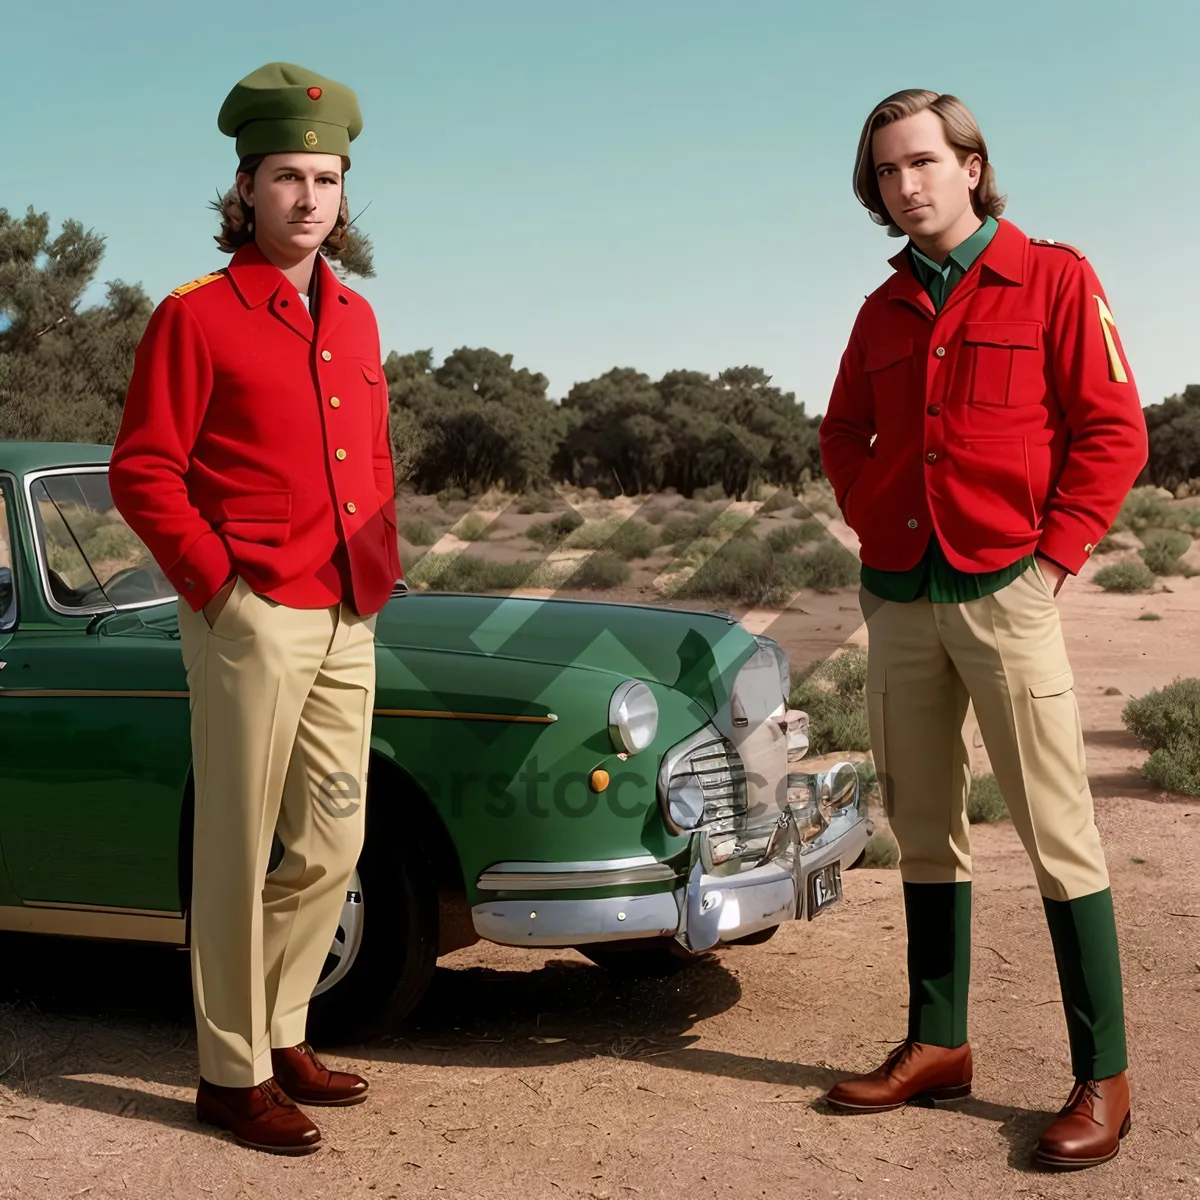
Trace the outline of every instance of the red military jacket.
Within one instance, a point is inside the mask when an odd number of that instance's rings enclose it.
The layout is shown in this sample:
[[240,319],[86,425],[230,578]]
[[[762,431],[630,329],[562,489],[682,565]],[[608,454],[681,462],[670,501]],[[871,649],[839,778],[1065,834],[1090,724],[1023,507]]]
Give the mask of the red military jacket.
[[862,562],[883,571],[915,567],[936,532],[951,566],[971,573],[998,570],[1035,550],[1076,574],[1109,527],[1148,457],[1148,435],[1140,400],[1101,285],[1086,257],[1069,245],[1030,239],[1003,218],[994,237],[937,313],[902,252],[890,260],[896,274],[866,299],[855,321],[819,432],[822,461],[843,515],[860,540]]
[[227,268],[178,288],[156,308],[139,346],[108,473],[114,503],[191,609],[200,610],[233,572],[244,577],[254,591],[294,608],[325,607],[346,599],[364,617],[382,608],[401,573],[397,543],[394,478],[388,431],[388,398],[375,317],[367,301],[341,283],[322,258],[311,299],[316,326],[297,290],[252,242],[238,250]]

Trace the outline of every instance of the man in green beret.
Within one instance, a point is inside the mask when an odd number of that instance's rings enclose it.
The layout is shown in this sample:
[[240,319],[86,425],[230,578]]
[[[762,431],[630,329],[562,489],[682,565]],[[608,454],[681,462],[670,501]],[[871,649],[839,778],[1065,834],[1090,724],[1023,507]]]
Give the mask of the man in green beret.
[[[375,689],[374,621],[400,577],[386,386],[374,313],[324,262],[344,249],[349,228],[343,178],[362,119],[352,90],[292,64],[273,62],[234,86],[219,113],[219,129],[237,141],[236,186],[221,203],[220,248],[233,256],[227,267],[178,287],[156,308],[139,347],[109,470],[114,501],[178,591],[181,647],[190,692],[195,806],[190,936],[200,1071],[196,1114],[255,1149],[296,1154],[316,1149],[321,1133],[298,1105],[347,1105],[366,1099],[365,1079],[325,1068],[306,1041],[308,1005],[335,936],[363,840],[369,739]],[[284,847],[281,861],[270,867],[275,834]]]

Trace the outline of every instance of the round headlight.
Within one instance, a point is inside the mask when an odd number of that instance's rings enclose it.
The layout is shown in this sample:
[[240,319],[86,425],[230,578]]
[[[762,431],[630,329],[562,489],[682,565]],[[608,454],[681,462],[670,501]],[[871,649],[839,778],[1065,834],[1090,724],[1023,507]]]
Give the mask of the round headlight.
[[705,799],[703,789],[693,774],[683,774],[673,777],[668,790],[668,810],[671,819],[680,830],[688,830],[696,828],[703,818]]
[[650,689],[641,681],[631,680],[620,684],[610,700],[608,719],[610,736],[616,749],[631,754],[644,749],[651,743],[657,731],[658,713],[657,703]]

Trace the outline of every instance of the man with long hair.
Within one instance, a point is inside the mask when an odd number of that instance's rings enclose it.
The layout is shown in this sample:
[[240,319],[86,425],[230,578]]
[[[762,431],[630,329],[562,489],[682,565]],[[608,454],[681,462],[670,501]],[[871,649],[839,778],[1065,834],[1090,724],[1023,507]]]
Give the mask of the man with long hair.
[[868,628],[868,704],[872,746],[889,819],[900,848],[908,940],[909,1014],[907,1037],[875,1072],[835,1085],[827,1100],[843,1112],[880,1112],[908,1102],[954,1100],[971,1092],[972,1060],[967,1031],[972,876],[966,803],[971,778],[963,725],[970,701],[1013,822],[1032,861],[1052,939],[1066,1017],[1075,1082],[1065,1106],[1041,1136],[1036,1157],[1051,1167],[1085,1167],[1114,1157],[1130,1123],[1122,985],[1111,893],[1087,778],[1080,719],[1055,598],[1066,577],[1077,574],[1110,525],[1147,458],[1147,432],[1137,392],[1104,292],[1086,256],[1069,245],[1028,237],[1005,219],[983,136],[969,110],[954,96],[916,89],[895,93],[877,106],[863,126],[854,173],[854,193],[876,222],[909,242],[890,262],[895,273],[860,307],[819,433],[823,460],[840,508],[861,541],[861,603]]
[[[180,636],[190,695],[195,807],[189,930],[200,1071],[196,1115],[256,1149],[305,1154],[319,1145],[320,1131],[296,1104],[353,1104],[366,1099],[366,1080],[325,1068],[306,1041],[307,1005],[327,955],[363,841],[368,751],[375,684],[374,621],[400,576],[386,390],[374,313],[364,299],[343,285],[324,259],[344,248],[348,227],[343,178],[362,119],[352,90],[292,64],[273,62],[235,85],[219,113],[218,128],[237,141],[236,192],[225,201],[220,247],[234,256],[227,267],[177,288],[157,307],[140,344],[109,469],[113,500],[180,594]],[[278,865],[267,873],[275,833],[285,849]]]

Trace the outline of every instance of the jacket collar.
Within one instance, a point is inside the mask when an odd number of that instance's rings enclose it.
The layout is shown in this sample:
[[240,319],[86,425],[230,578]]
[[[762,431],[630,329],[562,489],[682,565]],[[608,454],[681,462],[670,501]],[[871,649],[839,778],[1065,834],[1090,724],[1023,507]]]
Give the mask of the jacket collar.
[[350,303],[348,292],[323,256],[318,254],[310,302],[310,316],[294,287],[277,267],[267,259],[254,241],[236,250],[228,268],[228,274],[239,296],[248,307],[255,308],[272,299],[272,311],[308,340],[312,341],[314,323],[320,326],[323,335],[328,334],[340,320]]
[[[1024,283],[1025,265],[1029,247],[1029,238],[1009,221],[999,217],[997,231],[978,259],[981,271],[986,269],[1005,281],[1018,285]],[[933,315],[933,306],[924,288],[913,272],[906,247],[888,260],[895,273],[888,282],[887,299],[905,301]]]

